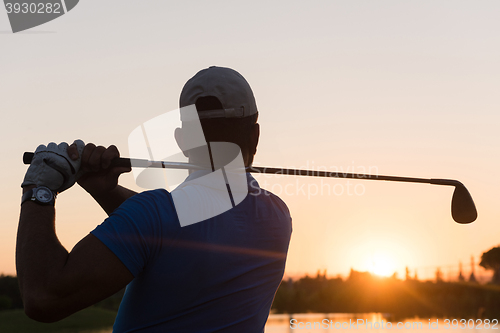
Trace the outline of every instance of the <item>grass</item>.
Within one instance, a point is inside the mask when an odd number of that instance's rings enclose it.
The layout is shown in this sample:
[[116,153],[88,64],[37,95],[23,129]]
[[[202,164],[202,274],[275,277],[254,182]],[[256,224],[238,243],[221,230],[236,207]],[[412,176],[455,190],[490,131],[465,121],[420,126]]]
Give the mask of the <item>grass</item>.
[[99,308],[91,307],[74,314],[58,322],[50,324],[40,323],[32,320],[25,315],[23,310],[18,310],[0,311],[0,332],[5,333],[43,333],[47,332],[54,333],[74,333],[95,330],[111,329],[116,316],[116,312]]

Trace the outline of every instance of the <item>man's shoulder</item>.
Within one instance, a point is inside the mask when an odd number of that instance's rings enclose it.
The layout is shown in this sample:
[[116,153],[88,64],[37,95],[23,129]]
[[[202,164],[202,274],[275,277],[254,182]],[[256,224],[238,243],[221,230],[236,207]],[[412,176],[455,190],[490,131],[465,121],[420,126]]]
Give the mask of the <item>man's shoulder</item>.
[[249,174],[247,174],[248,179],[249,191],[248,195],[253,196],[271,205],[280,209],[284,213],[289,216],[290,214],[289,210],[286,204],[280,197],[273,193],[265,189],[261,188],[259,184],[255,178]]
[[[259,198],[265,202],[270,206],[272,206],[275,210],[279,210],[284,217],[289,218],[291,219],[291,215],[288,207],[286,204],[280,197],[273,193],[265,189],[261,189],[260,193],[258,195]],[[250,196],[253,193],[249,193]]]
[[274,201],[281,206],[287,207],[286,203],[277,195],[273,193],[268,190],[264,189],[262,189],[262,195],[263,195],[270,198],[270,199]]

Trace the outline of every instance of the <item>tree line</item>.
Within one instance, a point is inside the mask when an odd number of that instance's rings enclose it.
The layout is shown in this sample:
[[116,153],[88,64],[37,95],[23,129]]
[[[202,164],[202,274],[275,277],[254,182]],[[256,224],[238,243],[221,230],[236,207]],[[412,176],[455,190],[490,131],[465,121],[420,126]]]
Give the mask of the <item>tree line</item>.
[[411,279],[403,280],[398,279],[394,276],[386,278],[374,276],[367,272],[358,272],[352,269],[349,276],[346,280],[339,278],[327,278],[325,274],[318,273],[316,277],[306,276],[295,281],[291,280],[282,282],[276,294],[272,309],[277,313],[305,313],[309,312],[324,313],[366,313],[373,312],[388,313],[399,319],[417,316],[421,317],[490,318],[496,318],[500,310],[500,287],[494,284],[482,285],[476,283],[460,282],[428,281],[420,281]]
[[472,273],[469,283],[465,281],[460,270],[459,282],[443,282],[439,268],[436,273],[436,281],[420,281],[409,276],[408,267],[406,273],[406,280],[398,280],[395,274],[389,278],[374,277],[370,273],[351,270],[348,279],[326,277],[326,271],[322,275],[319,271],[315,278],[307,276],[295,281],[291,280],[282,282],[276,294],[272,308],[276,313],[305,313],[309,312],[326,313],[359,313],[378,312],[392,314],[396,318],[421,317],[496,318],[500,310],[500,245],[482,253],[480,265],[486,269],[493,271],[493,277],[490,283],[485,285],[474,283],[475,279]]

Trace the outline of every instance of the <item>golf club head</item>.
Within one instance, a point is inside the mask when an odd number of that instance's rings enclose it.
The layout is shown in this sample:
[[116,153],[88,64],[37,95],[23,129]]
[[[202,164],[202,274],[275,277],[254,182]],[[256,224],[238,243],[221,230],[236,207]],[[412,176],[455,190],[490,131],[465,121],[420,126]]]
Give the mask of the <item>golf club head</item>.
[[451,211],[453,219],[458,223],[465,224],[470,223],[475,221],[477,217],[477,211],[473,200],[468,190],[461,184],[456,186],[452,198],[451,207]]

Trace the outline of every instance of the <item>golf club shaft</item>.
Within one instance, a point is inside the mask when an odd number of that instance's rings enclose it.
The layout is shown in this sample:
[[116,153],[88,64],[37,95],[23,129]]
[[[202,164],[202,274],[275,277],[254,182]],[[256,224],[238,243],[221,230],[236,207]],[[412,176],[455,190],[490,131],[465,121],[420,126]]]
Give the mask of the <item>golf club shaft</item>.
[[[460,181],[448,179],[431,179],[407,177],[378,175],[351,173],[347,173],[335,171],[325,171],[281,168],[252,166],[254,167],[247,167],[245,171],[252,173],[279,174],[287,175],[304,176],[316,177],[339,178],[374,180],[402,182],[419,183],[424,183],[437,185],[456,186],[464,186]],[[134,167],[140,167],[144,168],[149,167],[157,168],[180,169],[204,169],[201,166],[188,163],[161,161],[151,161],[143,159],[117,158],[112,163],[113,166]],[[34,154],[26,151],[23,156],[23,160],[24,164],[30,164]]]

